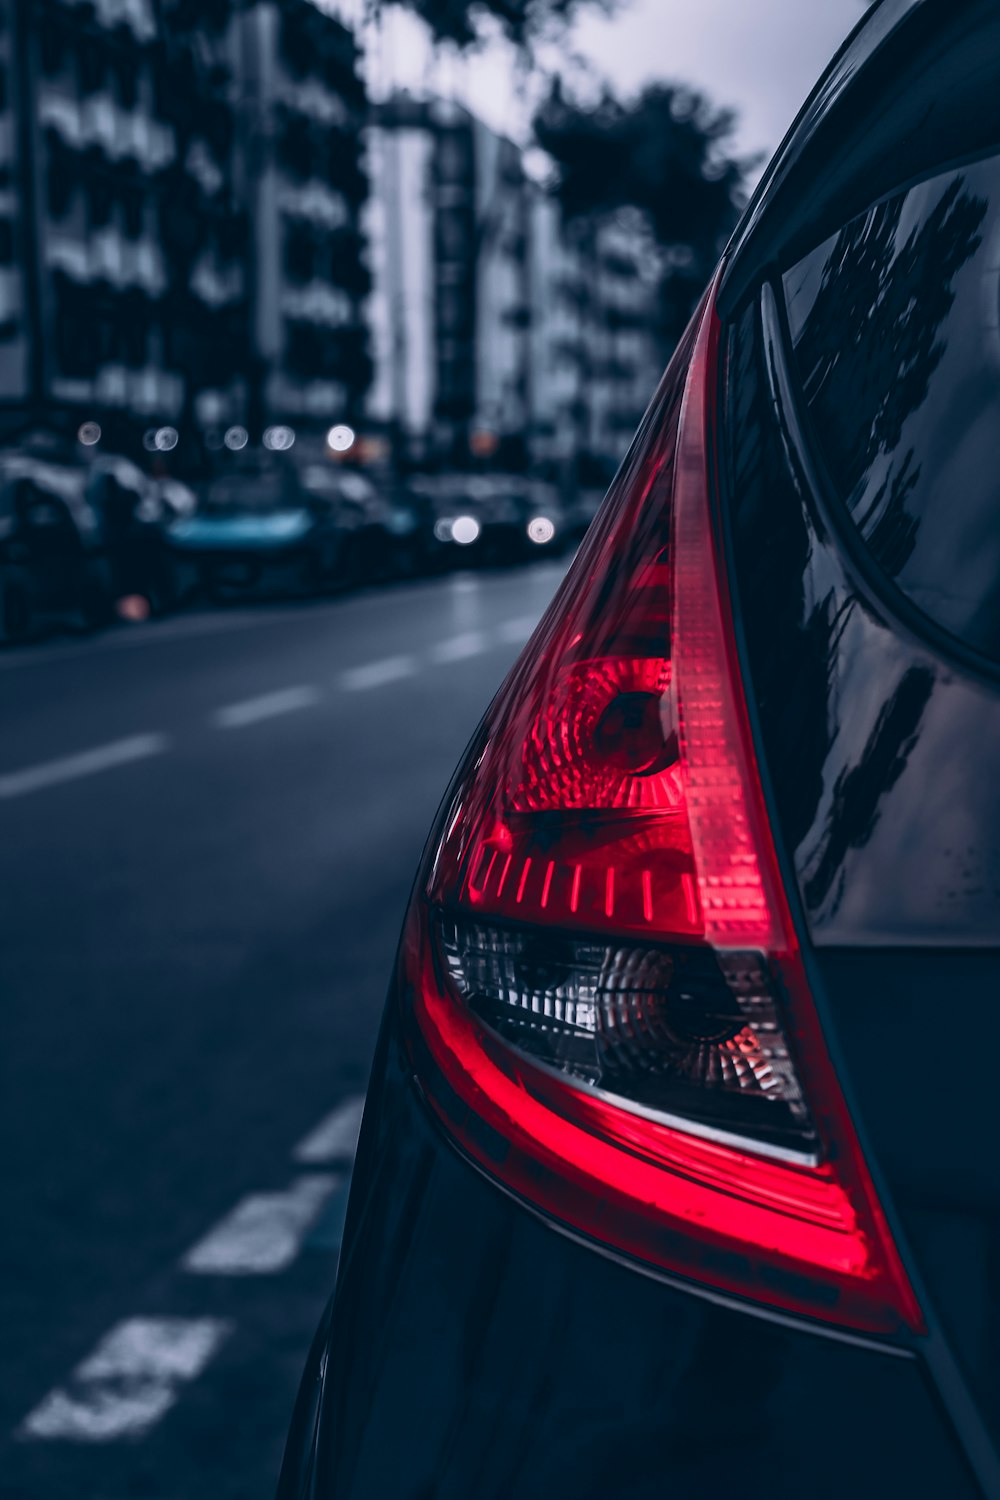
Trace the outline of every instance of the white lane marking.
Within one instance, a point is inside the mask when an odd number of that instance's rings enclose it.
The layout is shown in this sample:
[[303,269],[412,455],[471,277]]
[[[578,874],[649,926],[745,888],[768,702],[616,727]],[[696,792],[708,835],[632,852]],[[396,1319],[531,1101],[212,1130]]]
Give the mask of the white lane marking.
[[281,611],[260,609],[256,612],[217,616],[192,615],[173,620],[148,622],[140,627],[88,638],[70,644],[47,646],[35,644],[22,647],[6,648],[0,653],[0,673],[26,667],[65,662],[119,651],[223,635],[301,621],[307,613],[303,608]]
[[324,1119],[298,1144],[293,1153],[294,1159],[302,1163],[317,1164],[353,1159],[355,1155],[365,1101],[364,1096],[352,1096],[344,1101]]
[[132,736],[72,755],[0,775],[0,799],[9,799],[24,795],[55,785],[98,773],[162,753],[169,747],[169,741],[164,734],[152,733]]
[[521,616],[504,621],[497,629],[498,638],[505,643],[514,644],[522,644],[527,641],[538,623],[537,617]]
[[380,660],[343,672],[338,679],[340,687],[349,691],[372,689],[413,675],[417,670],[417,665],[413,657],[400,655]]
[[320,701],[321,695],[318,688],[308,683],[273,692],[220,708],[213,713],[212,722],[217,728],[230,729],[242,728],[278,716],[313,706]]
[[288,1267],[296,1258],[302,1242],[328,1199],[340,1183],[340,1178],[331,1174],[302,1177],[283,1193],[252,1195],[244,1199],[212,1230],[183,1257],[182,1266],[187,1271],[200,1274],[255,1275],[276,1273]]
[[461,633],[432,647],[428,654],[431,661],[436,664],[447,664],[470,658],[482,653],[488,649],[488,642],[480,631],[470,631]]
[[231,1324],[217,1319],[132,1318],[115,1326],[76,1370],[66,1388],[55,1388],[22,1423],[21,1434],[30,1438],[100,1442],[143,1433],[160,1420],[177,1399],[179,1387],[197,1377],[231,1331]]

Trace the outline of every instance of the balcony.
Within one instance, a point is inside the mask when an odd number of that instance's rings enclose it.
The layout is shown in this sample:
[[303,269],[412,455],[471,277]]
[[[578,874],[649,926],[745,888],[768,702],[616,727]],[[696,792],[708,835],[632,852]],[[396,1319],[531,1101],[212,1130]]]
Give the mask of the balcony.
[[176,141],[172,128],[141,110],[125,111],[108,93],[94,94],[81,100],[59,90],[47,88],[39,92],[38,119],[42,128],[55,134],[64,145],[78,152],[98,149],[109,162],[116,163],[132,160],[147,174],[155,173],[169,164],[176,155]]

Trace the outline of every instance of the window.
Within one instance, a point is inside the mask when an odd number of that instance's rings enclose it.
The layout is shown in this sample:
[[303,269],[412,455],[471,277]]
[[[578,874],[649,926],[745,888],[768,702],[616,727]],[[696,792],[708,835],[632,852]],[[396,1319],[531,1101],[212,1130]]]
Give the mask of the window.
[[126,189],[122,195],[122,202],[126,235],[134,239],[141,235],[144,225],[144,201],[142,191],[138,189]]
[[90,179],[87,196],[87,209],[89,228],[98,229],[107,226],[111,219],[114,199],[110,182],[102,175],[95,175]]
[[284,269],[288,279],[299,283],[308,281],[314,273],[316,257],[312,233],[307,226],[297,223],[293,223],[287,227],[284,243]]
[[78,64],[81,93],[88,94],[99,91],[103,87],[105,80],[105,58],[98,44],[92,38],[83,38],[78,45]]
[[874,204],[802,259],[782,278],[794,361],[812,442],[831,487],[878,568],[931,620],[971,647],[1000,661],[1000,479],[995,456],[1000,403],[1000,159],[993,157],[931,178]]
[[76,178],[68,150],[50,133],[46,183],[48,210],[53,219],[58,220],[63,218],[67,212],[76,184]]
[[137,71],[134,63],[123,57],[116,58],[112,66],[112,72],[117,100],[123,109],[130,111],[135,108],[138,98],[138,84]]

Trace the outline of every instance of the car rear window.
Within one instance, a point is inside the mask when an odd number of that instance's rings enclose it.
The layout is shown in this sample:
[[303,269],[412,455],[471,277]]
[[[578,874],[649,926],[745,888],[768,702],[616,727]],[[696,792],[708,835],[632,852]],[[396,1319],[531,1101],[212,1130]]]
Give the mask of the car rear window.
[[854,219],[783,274],[783,282],[793,357],[813,444],[831,485],[877,567],[930,619],[973,649],[1000,661],[1000,158],[993,157],[945,172],[886,198]]

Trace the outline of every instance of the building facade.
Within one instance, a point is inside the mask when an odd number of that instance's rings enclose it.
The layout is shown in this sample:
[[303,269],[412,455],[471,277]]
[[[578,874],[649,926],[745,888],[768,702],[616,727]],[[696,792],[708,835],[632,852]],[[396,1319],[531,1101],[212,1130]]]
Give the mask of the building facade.
[[253,5],[241,19],[241,45],[246,122],[243,170],[253,226],[254,313],[251,427],[275,420],[318,430],[337,421],[357,421],[372,373],[364,304],[370,289],[361,216],[369,190],[361,142],[367,101],[354,37],[344,23],[305,0]]
[[442,333],[439,326],[437,215],[434,211],[435,137],[427,106],[404,96],[375,108],[365,140],[371,190],[366,208],[365,227],[372,274],[372,288],[367,311],[374,371],[365,411],[369,420],[392,439],[399,462],[421,462],[431,453],[440,383],[439,354]]
[[0,324],[0,419],[69,426],[82,419],[98,420],[120,447],[134,447],[145,426],[168,423],[189,429],[209,412],[237,409],[246,347],[245,221],[234,194],[233,63],[228,0],[194,6],[183,0],[100,0],[78,5],[59,0],[4,0],[3,48],[10,83],[3,116],[3,199],[10,230],[10,257],[3,276]]
[[555,200],[525,174],[521,151],[460,106],[401,95],[377,107],[367,136],[372,171],[371,254],[373,285],[370,307],[375,373],[368,406],[369,419],[392,434],[407,461],[531,468],[562,476],[583,457],[606,469],[620,459],[659,375],[653,335],[656,290],[656,263],[640,225],[622,217],[567,227]]
[[362,306],[368,287],[359,211],[368,189],[360,156],[365,97],[352,33],[307,0],[246,4],[238,0],[0,0],[0,425],[8,433],[39,424],[70,434],[82,421],[96,421],[116,449],[139,452],[150,431],[169,425],[178,434],[175,464],[195,466],[232,424],[247,424],[254,441],[268,421],[326,424],[358,412],[370,372]]

